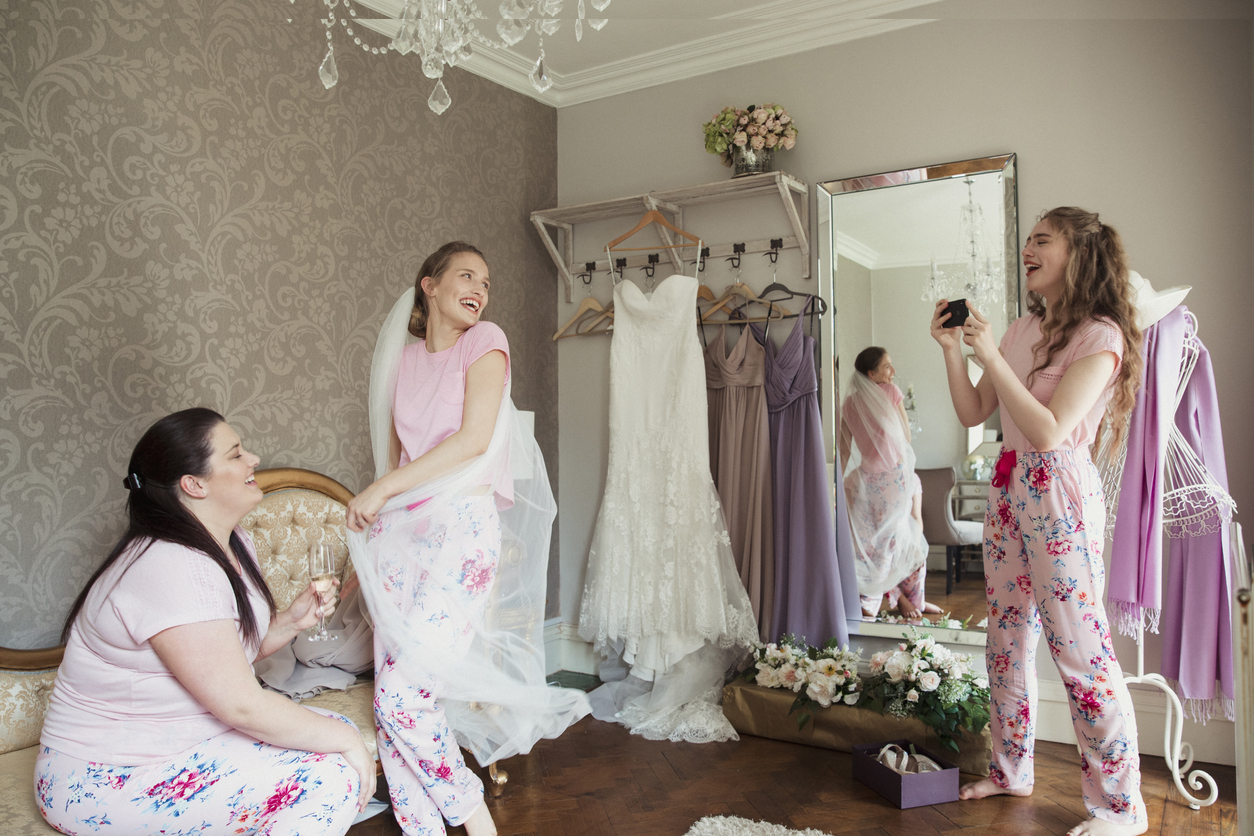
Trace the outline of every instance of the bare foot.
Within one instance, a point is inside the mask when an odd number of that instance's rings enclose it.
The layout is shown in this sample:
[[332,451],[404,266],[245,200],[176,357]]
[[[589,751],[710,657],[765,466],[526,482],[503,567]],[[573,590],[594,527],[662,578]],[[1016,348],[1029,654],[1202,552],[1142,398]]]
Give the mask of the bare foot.
[[480,805],[472,815],[463,824],[468,836],[496,836],[497,830],[486,803]]
[[1032,786],[1020,789],[1006,789],[997,784],[988,777],[980,780],[963,785],[960,789],[959,799],[964,800],[970,800],[979,799],[995,795],[1009,795],[1017,797],[1026,797],[1032,795]]
[[862,612],[864,617],[872,620],[876,618],[876,613],[870,611],[864,608],[863,607]]
[[[925,602],[922,608],[922,612],[929,614],[940,614],[942,611],[940,607],[930,602]],[[357,578],[354,575],[354,580]]]
[[902,617],[908,620],[917,620],[921,618],[920,610],[914,607],[913,603],[907,600],[903,596],[900,600],[898,606],[899,612]]
[[1117,824],[1094,817],[1076,826],[1069,830],[1067,836],[1138,836],[1147,832],[1148,822],[1137,824]]

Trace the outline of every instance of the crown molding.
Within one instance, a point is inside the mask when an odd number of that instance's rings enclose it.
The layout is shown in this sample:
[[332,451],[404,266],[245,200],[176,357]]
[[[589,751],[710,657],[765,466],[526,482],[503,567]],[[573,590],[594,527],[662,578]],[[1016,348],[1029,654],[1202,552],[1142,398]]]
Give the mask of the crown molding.
[[836,234],[836,251],[838,256],[844,256],[869,269],[876,269],[880,257],[878,252],[845,233],[838,230]]
[[[744,66],[743,55],[751,48],[754,54],[770,54],[770,60],[844,42],[867,38],[933,21],[927,18],[875,18],[936,2],[932,0],[777,0],[720,16],[713,19],[745,22],[743,27],[669,47],[647,51],[627,58],[564,74],[549,67],[552,88],[539,94],[527,80],[535,62],[509,50],[476,43],[473,56],[459,66],[474,74],[550,106],[562,108],[685,79]],[[391,18],[399,16],[403,0],[356,0],[361,4]],[[357,19],[363,25],[390,38],[395,33],[395,19]]]

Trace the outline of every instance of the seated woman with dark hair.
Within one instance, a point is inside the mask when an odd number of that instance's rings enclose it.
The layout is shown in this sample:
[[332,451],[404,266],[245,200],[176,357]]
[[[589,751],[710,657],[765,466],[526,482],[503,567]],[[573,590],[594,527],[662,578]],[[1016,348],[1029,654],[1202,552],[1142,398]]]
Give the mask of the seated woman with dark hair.
[[134,449],[126,476],[128,529],[74,603],[65,626],[66,649],[43,728],[34,778],[38,805],[47,822],[64,833],[137,834],[208,832],[247,834],[344,834],[375,790],[375,766],[357,729],[340,715],[305,708],[259,686],[251,666],[335,608],[334,590],[319,596],[310,584],[285,611],[278,612],[260,572],[251,540],[238,522],[263,499],[252,474],[260,459],[244,450],[239,437],[216,411],[196,407],[169,415],[149,428]]

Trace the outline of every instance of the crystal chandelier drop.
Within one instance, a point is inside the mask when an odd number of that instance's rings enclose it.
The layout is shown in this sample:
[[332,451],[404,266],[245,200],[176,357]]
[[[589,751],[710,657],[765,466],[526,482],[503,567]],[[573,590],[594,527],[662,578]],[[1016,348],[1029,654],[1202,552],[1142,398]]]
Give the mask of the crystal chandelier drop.
[[[336,8],[342,4],[348,17],[340,17],[339,22],[354,43],[370,54],[378,55],[393,51],[399,54],[419,53],[424,74],[437,82],[427,103],[433,112],[441,115],[452,103],[442,80],[444,69],[463,63],[472,56],[475,44],[505,49],[522,41],[533,30],[539,38],[539,56],[529,75],[529,82],[542,94],[552,87],[552,81],[545,63],[544,37],[558,32],[563,21],[556,16],[562,11],[565,0],[501,0],[495,28],[500,40],[482,35],[476,22],[488,20],[473,0],[404,0],[397,32],[390,44],[380,47],[368,46],[351,26],[359,20],[354,0],[322,0],[329,11],[325,20],[328,50],[319,69],[320,79],[328,90],[338,82],[338,76],[331,39],[336,20]],[[574,22],[575,40],[582,41],[584,22],[594,30],[600,31],[608,21],[586,17],[586,1],[599,13],[608,7],[612,0],[577,0],[577,15]]]
[[968,201],[960,207],[958,252],[950,268],[939,268],[934,257],[931,263],[931,273],[921,298],[926,301],[934,301],[943,298],[964,298],[974,302],[983,309],[988,309],[988,301],[999,303],[1004,297],[1005,276],[1003,259],[989,248],[983,207],[974,200],[973,191],[974,180],[968,176],[964,181],[968,189]]

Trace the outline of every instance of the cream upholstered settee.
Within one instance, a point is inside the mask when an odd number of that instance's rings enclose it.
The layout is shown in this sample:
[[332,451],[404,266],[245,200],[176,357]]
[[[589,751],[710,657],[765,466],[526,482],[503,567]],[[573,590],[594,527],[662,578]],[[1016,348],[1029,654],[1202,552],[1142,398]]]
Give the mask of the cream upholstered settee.
[[[308,544],[319,538],[333,544],[342,582],[353,574],[344,535],[344,507],[354,494],[334,480],[311,471],[291,468],[257,471],[257,481],[267,495],[261,504],[242,521],[254,539],[262,572],[278,606],[282,610],[308,582],[306,555]],[[0,649],[0,832],[7,836],[56,833],[42,818],[34,801],[33,776],[41,726],[63,651],[61,647],[33,650]],[[361,682],[344,691],[328,691],[303,702],[347,715],[361,729],[368,749],[375,754],[372,682]]]

